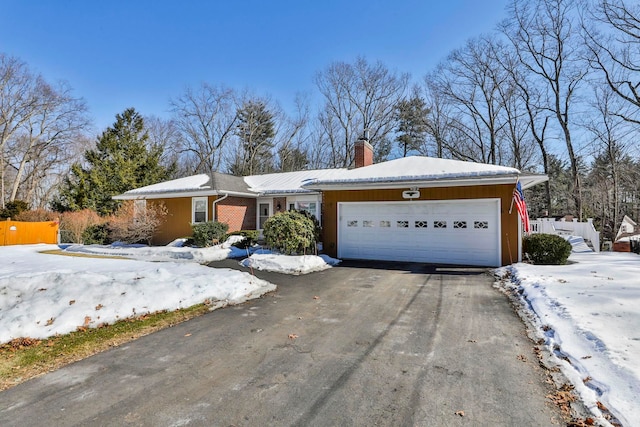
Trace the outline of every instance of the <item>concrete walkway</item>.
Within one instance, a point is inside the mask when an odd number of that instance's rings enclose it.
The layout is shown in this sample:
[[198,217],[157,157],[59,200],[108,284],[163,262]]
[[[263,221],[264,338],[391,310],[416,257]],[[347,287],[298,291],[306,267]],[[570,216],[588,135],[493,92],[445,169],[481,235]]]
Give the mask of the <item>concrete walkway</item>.
[[[492,278],[480,269],[441,269],[415,264],[353,263],[318,273],[296,277],[265,273],[259,275],[280,286],[276,293],[250,303],[213,312],[82,361],[0,393],[0,426],[126,426],[255,426],[276,425],[311,426],[534,426],[562,424],[559,410],[544,397],[551,392],[522,325],[505,296],[492,288]],[[225,261],[215,266],[236,266],[234,261]]]

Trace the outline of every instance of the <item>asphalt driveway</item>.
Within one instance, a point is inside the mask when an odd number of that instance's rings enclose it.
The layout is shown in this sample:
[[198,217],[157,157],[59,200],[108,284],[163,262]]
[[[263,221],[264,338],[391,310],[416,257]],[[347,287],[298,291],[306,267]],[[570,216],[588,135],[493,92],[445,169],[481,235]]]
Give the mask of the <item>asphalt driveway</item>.
[[[0,426],[117,426],[128,425],[163,426],[254,426],[277,425],[308,426],[533,426],[561,424],[561,412],[544,397],[551,392],[522,324],[503,295],[492,287],[492,278],[481,269],[436,268],[418,264],[350,263],[322,272],[296,277],[256,272],[280,287],[275,293],[239,306],[218,310],[58,370],[0,393]],[[215,266],[236,266],[234,261],[225,261]]]

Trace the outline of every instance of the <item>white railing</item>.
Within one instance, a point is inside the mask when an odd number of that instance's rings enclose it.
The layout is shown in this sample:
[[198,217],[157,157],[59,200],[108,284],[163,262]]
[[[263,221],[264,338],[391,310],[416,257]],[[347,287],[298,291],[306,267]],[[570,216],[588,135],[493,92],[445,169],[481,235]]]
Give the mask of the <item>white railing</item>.
[[572,221],[556,220],[553,218],[543,218],[530,221],[530,228],[532,233],[540,233],[562,235],[568,235],[581,236],[586,240],[590,241],[595,252],[600,252],[600,235],[593,225],[593,219],[589,218],[586,222],[578,222],[576,218]]

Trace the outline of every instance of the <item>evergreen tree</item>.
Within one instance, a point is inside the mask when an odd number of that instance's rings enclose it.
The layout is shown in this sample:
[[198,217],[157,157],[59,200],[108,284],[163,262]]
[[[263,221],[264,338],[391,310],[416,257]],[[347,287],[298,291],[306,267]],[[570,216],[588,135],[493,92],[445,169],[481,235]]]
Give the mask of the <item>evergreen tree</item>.
[[85,167],[78,162],[72,166],[70,175],[64,182],[57,198],[52,204],[55,209],[61,211],[74,211],[90,208],[103,215],[114,213],[120,203],[111,197],[135,188],[156,183],[169,178],[175,166],[165,167],[161,164],[162,146],[148,144],[148,136],[142,116],[131,107],[121,114],[116,115],[116,122],[98,137],[96,148],[85,152]]
[[267,108],[266,104],[260,100],[251,100],[244,103],[238,111],[238,124],[236,130],[236,135],[240,138],[241,146],[241,152],[237,155],[234,163],[231,167],[231,172],[236,175],[241,176],[272,172],[274,169],[273,152],[275,131],[274,116]]
[[424,100],[416,91],[411,98],[401,100],[396,107],[397,133],[396,139],[403,153],[403,157],[406,157],[408,152],[419,148],[420,144],[424,142],[427,132],[427,119],[428,109]]

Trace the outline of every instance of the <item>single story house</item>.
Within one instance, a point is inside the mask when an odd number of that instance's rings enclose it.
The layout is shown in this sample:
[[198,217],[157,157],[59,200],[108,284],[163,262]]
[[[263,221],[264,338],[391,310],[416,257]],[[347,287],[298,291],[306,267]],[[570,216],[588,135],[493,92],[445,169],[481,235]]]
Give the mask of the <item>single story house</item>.
[[114,198],[121,200],[135,200],[145,203],[164,202],[170,217],[154,238],[154,243],[165,244],[176,238],[191,235],[191,223],[216,220],[229,224],[229,230],[252,229],[261,230],[265,221],[278,212],[290,209],[307,210],[318,218],[323,228],[323,249],[328,255],[339,258],[402,261],[485,266],[502,266],[521,260],[522,224],[512,201],[516,181],[525,189],[548,179],[545,175],[525,174],[514,168],[454,160],[416,156],[402,158],[374,164],[372,147],[365,139],[355,143],[355,169],[311,170],[239,177],[219,173],[195,175],[131,190]]

